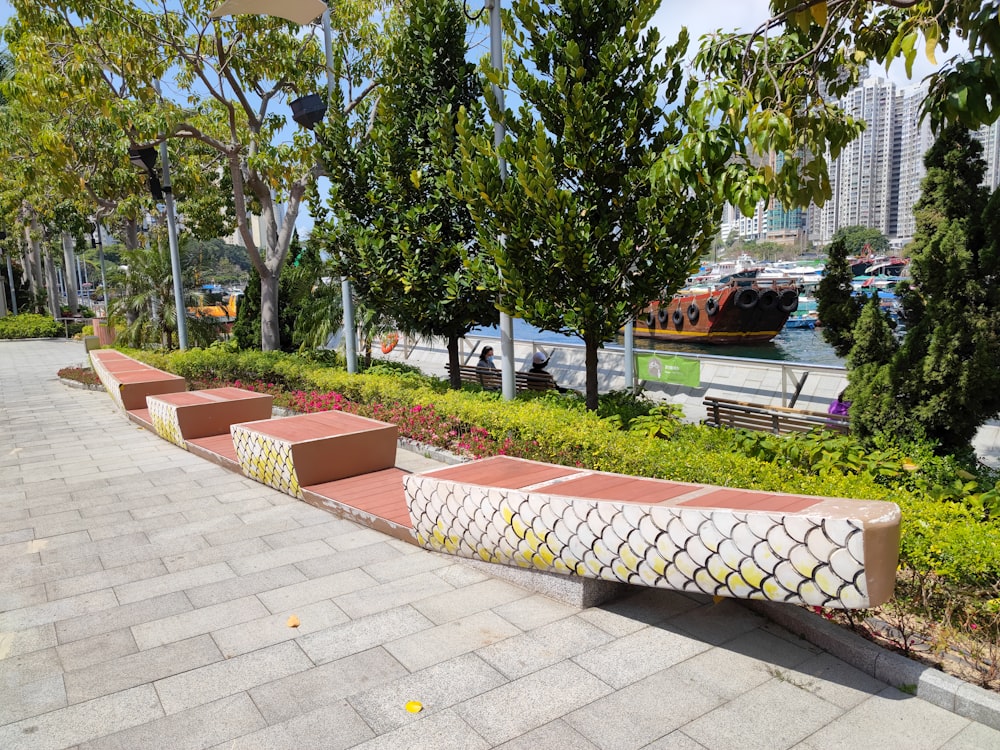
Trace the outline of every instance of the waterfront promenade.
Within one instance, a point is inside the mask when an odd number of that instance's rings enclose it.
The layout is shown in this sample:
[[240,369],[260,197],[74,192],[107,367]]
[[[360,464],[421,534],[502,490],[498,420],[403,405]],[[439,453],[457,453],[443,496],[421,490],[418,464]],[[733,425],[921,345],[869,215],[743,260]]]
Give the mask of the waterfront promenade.
[[[70,388],[55,378],[58,368],[85,362],[82,343],[69,341],[0,342],[0,748],[234,748],[550,748],[767,749],[884,748],[968,750],[1000,747],[1000,732],[888,686],[734,602],[642,589],[599,608],[581,609],[537,595],[449,557],[433,554],[348,522],[187,453],[127,421],[105,393]],[[398,463],[414,471],[435,463],[400,450]],[[409,700],[424,705],[419,714],[406,711]]]

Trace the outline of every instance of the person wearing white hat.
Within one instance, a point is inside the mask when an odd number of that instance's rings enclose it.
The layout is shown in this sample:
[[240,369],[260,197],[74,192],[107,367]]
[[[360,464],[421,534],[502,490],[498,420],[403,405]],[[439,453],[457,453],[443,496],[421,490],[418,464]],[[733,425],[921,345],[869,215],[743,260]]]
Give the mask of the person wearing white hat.
[[556,382],[551,374],[545,369],[550,359],[543,351],[539,350],[534,353],[532,359],[532,365],[528,373],[538,376],[537,380],[539,384],[538,390],[545,390],[549,388],[554,388],[561,393],[566,393],[567,389],[559,386]]

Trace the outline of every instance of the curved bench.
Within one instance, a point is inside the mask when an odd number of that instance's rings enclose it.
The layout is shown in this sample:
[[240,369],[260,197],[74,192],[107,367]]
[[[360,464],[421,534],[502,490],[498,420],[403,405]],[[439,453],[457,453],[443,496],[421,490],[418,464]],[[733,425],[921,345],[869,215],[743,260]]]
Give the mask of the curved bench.
[[723,596],[797,603],[836,608],[867,608],[884,602],[892,596],[898,558],[900,511],[894,503],[823,498],[714,487],[588,471],[505,457],[499,457],[404,477],[405,494],[417,542],[425,548],[484,561],[582,577]]
[[[127,412],[143,412],[147,409],[146,396],[181,392],[186,390],[187,384],[184,378],[158,369],[133,359],[116,350],[106,349],[90,350],[90,358],[94,372],[119,408]],[[141,414],[140,419],[147,415]]]

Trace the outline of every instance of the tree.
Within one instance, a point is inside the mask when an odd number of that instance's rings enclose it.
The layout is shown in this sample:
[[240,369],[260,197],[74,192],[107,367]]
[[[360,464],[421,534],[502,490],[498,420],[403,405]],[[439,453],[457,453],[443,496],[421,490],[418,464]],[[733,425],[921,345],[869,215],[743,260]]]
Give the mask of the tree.
[[347,120],[342,115],[324,158],[332,176],[330,198],[333,215],[317,229],[336,250],[332,256],[338,272],[350,277],[362,306],[383,311],[404,332],[447,338],[452,388],[461,387],[458,340],[475,326],[494,324],[499,317],[490,292],[479,286],[466,261],[477,256],[476,227],[465,203],[449,190],[448,173],[459,169],[460,157],[455,134],[455,116],[462,107],[482,125],[481,107],[477,103],[478,80],[474,66],[466,61],[466,24],[461,5],[455,0],[412,0],[405,4],[405,20],[395,28],[388,50],[372,127],[362,135],[356,149],[350,146]]
[[887,237],[879,230],[858,225],[838,228],[831,239],[832,243],[840,240],[844,243],[847,255],[859,256],[883,254],[889,251],[889,242]]
[[[235,216],[246,250],[261,279],[262,348],[269,350],[279,347],[278,280],[288,255],[293,228],[304,197],[319,174],[313,135],[300,130],[289,140],[281,133],[286,118],[273,110],[276,102],[314,92],[324,65],[314,26],[302,31],[291,23],[270,17],[248,16],[211,20],[207,12],[218,3],[205,1],[177,4],[115,0],[95,4],[78,0],[14,0],[16,27],[35,32],[55,58],[66,61],[56,81],[77,95],[87,95],[96,107],[103,107],[118,126],[117,146],[122,160],[129,145],[154,145],[164,138],[192,140],[214,153],[231,181]],[[334,68],[352,108],[372,89],[373,68],[379,60],[378,54],[357,55],[358,50],[372,51],[379,41],[377,24],[369,18],[381,8],[381,0],[364,0],[354,3],[336,3],[332,9],[333,23],[341,32],[335,41]],[[261,215],[264,237],[259,243],[249,228],[253,213]],[[285,204],[284,222],[278,221],[277,203]],[[160,91],[177,91],[178,101],[162,95]]]
[[[1000,412],[1000,217],[1000,195],[989,196],[981,184],[985,169],[980,146],[963,127],[953,125],[943,131],[925,157],[927,173],[922,186],[922,195],[914,207],[917,229],[911,252],[912,287],[903,287],[902,300],[908,333],[887,367],[892,406],[870,411],[872,428],[889,427],[923,435],[937,443],[941,452],[960,453],[968,450],[978,427]],[[892,411],[901,416],[888,422]]]
[[717,211],[702,181],[653,184],[649,170],[661,153],[681,138],[688,112],[680,107],[667,111],[664,102],[674,102],[681,88],[681,60],[687,45],[686,31],[673,46],[661,47],[659,33],[648,25],[659,0],[564,0],[543,3],[515,0],[505,26],[520,50],[512,61],[513,79],[524,102],[518,113],[501,111],[488,91],[489,107],[508,124],[508,137],[498,149],[509,165],[510,178],[501,183],[491,133],[478,130],[465,120],[459,125],[465,157],[461,188],[480,227],[480,241],[497,266],[497,278],[485,283],[499,290],[500,308],[540,328],[580,336],[585,345],[587,407],[596,410],[598,394],[597,351],[652,300],[669,296],[696,266],[697,260],[710,246],[717,224]]
[[[297,348],[301,340],[299,322],[313,302],[313,291],[320,282],[321,265],[318,252],[312,243],[303,248],[296,233],[293,237],[291,248],[292,263],[281,275],[278,314],[280,336],[279,343],[281,351],[290,352]],[[250,275],[233,328],[233,337],[240,349],[261,349],[261,301],[259,280],[256,276],[256,269],[251,268]]]
[[818,317],[822,324],[823,339],[833,347],[838,357],[845,357],[849,353],[854,341],[853,331],[861,311],[862,303],[853,294],[851,266],[847,259],[848,246],[843,234],[834,238],[827,250],[827,259],[822,277],[816,291]]
[[886,433],[903,439],[924,437],[916,425],[908,424],[909,418],[900,408],[897,397],[899,391],[891,364],[899,348],[886,314],[880,307],[877,291],[873,291],[869,301],[863,306],[851,336],[854,343],[848,358],[849,376],[848,400],[852,402],[850,413],[852,431],[860,438],[871,438],[881,433]]

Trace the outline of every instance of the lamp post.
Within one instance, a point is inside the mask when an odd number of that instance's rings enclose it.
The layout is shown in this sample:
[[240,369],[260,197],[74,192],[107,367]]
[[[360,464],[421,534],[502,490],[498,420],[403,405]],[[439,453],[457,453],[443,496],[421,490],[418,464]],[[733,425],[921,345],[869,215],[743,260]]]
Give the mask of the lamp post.
[[[240,14],[276,16],[306,26],[322,16],[327,92],[328,101],[332,96],[335,84],[333,75],[332,34],[329,6],[322,0],[226,0],[209,14],[213,18]],[[350,374],[357,373],[357,342],[352,290],[349,277],[341,276],[346,368]],[[315,116],[319,110],[311,108],[308,115],[300,118],[295,115],[296,104],[304,104],[310,97],[304,97],[293,102],[293,120],[310,129],[322,119],[322,112]]]
[[109,306],[109,290],[107,286],[105,275],[103,243],[101,234],[102,230],[100,219],[95,215],[94,222],[96,237],[95,245],[98,251],[98,255],[101,277],[101,285],[105,317],[108,318]]
[[[502,395],[505,400],[512,400],[515,396],[515,373],[513,331],[513,320],[510,314],[500,311],[501,376]],[[501,0],[485,0],[485,7],[489,10],[490,32],[490,63],[495,70],[500,71],[504,68],[502,43]],[[506,181],[508,174],[506,161],[499,153],[499,149],[506,136],[506,129],[502,118],[494,121],[494,141],[497,152],[498,166],[502,183]],[[504,111],[504,94],[499,84],[493,83],[492,88],[499,110]],[[502,234],[499,242],[505,241]]]
[[[129,154],[131,163],[145,168],[149,176],[149,185],[152,196],[157,200],[164,200],[166,213],[174,295],[179,348],[183,350],[187,348],[186,308],[184,301],[174,202],[170,177],[169,158],[165,138],[160,144],[163,178],[161,183],[155,171],[157,154],[152,147],[130,149]],[[160,88],[158,80],[155,85],[155,89],[160,95]]]

